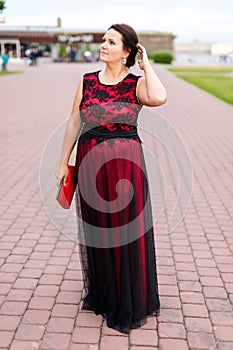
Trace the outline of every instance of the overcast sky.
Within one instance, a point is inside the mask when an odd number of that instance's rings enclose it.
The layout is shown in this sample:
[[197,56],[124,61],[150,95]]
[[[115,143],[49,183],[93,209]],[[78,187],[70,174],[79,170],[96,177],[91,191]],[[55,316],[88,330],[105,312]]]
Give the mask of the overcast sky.
[[[6,9],[0,16],[0,18],[6,18],[6,25],[42,25],[55,26],[57,17],[62,17],[62,27],[92,30],[105,30],[113,23],[127,23],[134,27],[137,31],[161,31],[170,32],[177,36],[176,42],[187,42],[196,39],[211,42],[223,41],[233,43],[233,0],[172,0],[118,0],[114,1],[106,0],[27,0],[6,0]],[[5,24],[0,24],[1,29]]]

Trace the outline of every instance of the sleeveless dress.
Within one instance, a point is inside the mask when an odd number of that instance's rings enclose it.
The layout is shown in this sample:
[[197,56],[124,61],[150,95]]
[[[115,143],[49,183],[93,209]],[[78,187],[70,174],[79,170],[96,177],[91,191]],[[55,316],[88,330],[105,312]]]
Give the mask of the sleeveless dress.
[[129,333],[131,329],[139,327],[146,323],[147,316],[157,315],[160,306],[157,281],[152,214],[146,170],[141,141],[137,132],[137,119],[142,106],[137,102],[136,88],[139,77],[130,73],[119,83],[112,85],[102,84],[99,79],[99,71],[85,74],[83,78],[83,96],[80,105],[80,115],[83,122],[83,127],[78,140],[76,160],[76,172],[77,178],[76,201],[78,223],[79,245],[79,250],[84,282],[83,310],[91,310],[97,315],[101,314],[106,320],[107,326],[123,333]]

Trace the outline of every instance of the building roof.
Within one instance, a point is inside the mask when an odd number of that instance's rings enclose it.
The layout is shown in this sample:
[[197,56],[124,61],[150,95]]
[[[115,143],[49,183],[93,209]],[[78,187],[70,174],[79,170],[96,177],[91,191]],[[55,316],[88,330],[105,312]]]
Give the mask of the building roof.
[[[100,43],[103,35],[105,31],[97,30],[90,30],[78,28],[64,28],[57,26],[9,26],[5,24],[0,24],[0,39],[17,39],[24,44],[28,44],[33,42],[44,43],[53,43],[57,42],[64,43],[92,42],[96,43]],[[171,36],[169,37],[176,38],[173,34],[169,33],[154,31],[145,31],[138,33],[138,35],[156,37]]]

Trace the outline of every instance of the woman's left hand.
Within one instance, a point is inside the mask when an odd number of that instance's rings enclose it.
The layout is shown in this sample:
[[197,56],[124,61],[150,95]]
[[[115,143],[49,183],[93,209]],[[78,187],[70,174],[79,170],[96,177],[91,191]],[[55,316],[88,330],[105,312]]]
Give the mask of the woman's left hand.
[[144,70],[146,65],[150,62],[149,61],[145,47],[144,47],[140,44],[139,43],[135,46],[138,48],[138,53],[140,54],[141,58],[138,62],[140,69]]

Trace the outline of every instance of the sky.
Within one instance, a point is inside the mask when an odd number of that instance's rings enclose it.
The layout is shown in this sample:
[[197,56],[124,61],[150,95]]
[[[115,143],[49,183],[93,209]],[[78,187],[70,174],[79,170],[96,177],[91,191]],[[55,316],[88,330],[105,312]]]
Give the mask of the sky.
[[[176,36],[175,42],[189,42],[194,40],[198,40],[208,42],[226,42],[233,43],[233,0],[190,0],[123,0],[118,0],[114,1],[106,0],[39,0],[35,1],[31,0],[6,0],[6,8],[0,16],[1,19],[5,18],[5,25],[38,25],[55,26],[57,17],[61,17],[63,28],[72,28],[88,30],[96,30],[105,31],[112,23],[127,23],[133,27],[137,32],[154,31],[160,31],[172,33]],[[3,28],[4,24],[0,24],[0,28]]]

